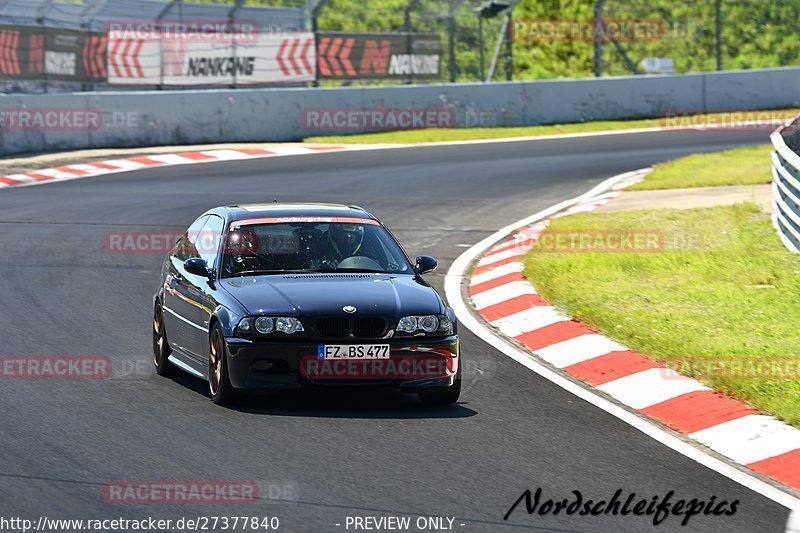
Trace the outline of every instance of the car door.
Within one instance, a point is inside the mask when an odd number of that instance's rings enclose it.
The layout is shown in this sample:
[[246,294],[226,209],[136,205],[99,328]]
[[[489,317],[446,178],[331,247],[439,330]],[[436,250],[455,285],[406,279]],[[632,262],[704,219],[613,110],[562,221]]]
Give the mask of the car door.
[[206,334],[200,322],[201,314],[194,304],[193,296],[196,291],[194,276],[185,271],[183,264],[187,259],[198,257],[197,242],[201,237],[203,228],[209,219],[209,215],[204,215],[196,220],[189,228],[182,238],[174,253],[169,258],[166,280],[165,309],[164,313],[168,339],[172,348],[181,352],[196,360],[200,360],[202,343],[200,339],[200,334]]

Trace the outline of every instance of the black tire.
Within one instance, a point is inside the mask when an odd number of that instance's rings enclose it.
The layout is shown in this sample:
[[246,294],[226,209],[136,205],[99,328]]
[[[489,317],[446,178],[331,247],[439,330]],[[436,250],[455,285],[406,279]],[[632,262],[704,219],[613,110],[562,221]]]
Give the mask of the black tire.
[[448,406],[456,404],[460,397],[462,382],[460,375],[459,375],[452,386],[429,392],[421,392],[419,395],[423,404],[429,406]]
[[229,404],[235,400],[237,395],[229,380],[227,360],[227,353],[223,330],[217,322],[212,329],[210,337],[208,373],[209,387],[212,401],[216,404],[221,405]]
[[156,302],[154,309],[153,330],[153,361],[155,368],[157,374],[161,376],[169,376],[173,374],[175,369],[174,365],[167,359],[171,353],[171,349],[168,342],[163,317],[163,310],[159,302]]

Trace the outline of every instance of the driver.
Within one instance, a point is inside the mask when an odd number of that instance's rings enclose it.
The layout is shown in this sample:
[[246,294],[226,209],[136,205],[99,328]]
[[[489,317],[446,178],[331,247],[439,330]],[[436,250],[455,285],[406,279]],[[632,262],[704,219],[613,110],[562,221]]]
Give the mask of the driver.
[[338,224],[331,224],[327,232],[326,249],[326,257],[330,263],[337,264],[343,260],[350,257],[356,256],[361,249],[364,243],[364,227],[360,225]]

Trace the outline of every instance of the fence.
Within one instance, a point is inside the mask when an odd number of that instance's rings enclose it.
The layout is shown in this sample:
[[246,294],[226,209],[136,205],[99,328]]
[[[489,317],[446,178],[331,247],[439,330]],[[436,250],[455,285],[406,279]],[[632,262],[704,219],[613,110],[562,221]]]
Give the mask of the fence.
[[773,223],[777,230],[779,236],[786,248],[795,253],[800,252],[800,154],[800,129],[800,117],[777,132],[772,134],[771,139],[775,150],[772,154],[773,192]]
[[199,86],[284,83],[299,83],[314,79],[313,35],[302,31],[306,25],[305,12],[300,8],[248,6],[238,2],[230,4],[200,4],[153,0],[90,0],[65,2],[57,0],[2,0],[0,4],[0,92],[35,92],[110,89],[124,89],[131,86]]
[[0,0],[0,90],[7,92],[40,92],[32,89],[38,81],[43,92],[54,91],[176,87],[301,86],[321,80],[348,84],[368,80],[385,80],[399,82],[436,81],[441,77],[442,51],[440,36],[436,33],[406,32],[356,32],[302,31],[305,24],[304,10],[299,8],[269,8],[243,5],[189,4],[151,0],[97,0],[67,3],[50,0],[33,0],[28,6],[12,0],[6,5]]

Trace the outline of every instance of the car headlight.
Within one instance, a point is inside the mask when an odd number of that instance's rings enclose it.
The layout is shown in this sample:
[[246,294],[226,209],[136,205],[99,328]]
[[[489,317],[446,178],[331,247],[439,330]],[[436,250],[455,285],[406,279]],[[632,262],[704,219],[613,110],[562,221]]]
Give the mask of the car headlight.
[[432,315],[428,315],[426,316],[418,317],[418,328],[428,333],[432,333],[438,330],[439,324],[439,320],[436,316]]
[[397,328],[398,333],[425,335],[431,335],[435,334],[445,336],[453,334],[453,325],[451,320],[445,315],[425,315],[423,316],[407,316],[400,319]]
[[255,328],[259,333],[264,334],[268,334],[273,332],[275,328],[274,329],[275,322],[272,318],[266,317],[260,317],[255,320]]
[[280,317],[275,320],[275,328],[276,330],[287,334],[291,334],[304,331],[302,324],[298,319],[291,317]]
[[257,333],[265,335],[277,332],[289,334],[304,332],[304,327],[299,319],[292,317],[245,317],[239,323],[236,330],[240,333],[251,334]]
[[397,329],[400,332],[411,333],[415,332],[418,328],[418,321],[417,317],[412,316],[408,316],[400,319]]

